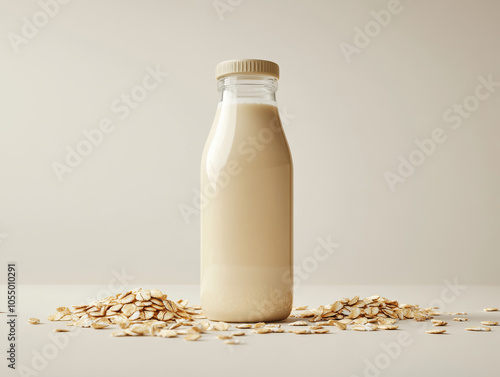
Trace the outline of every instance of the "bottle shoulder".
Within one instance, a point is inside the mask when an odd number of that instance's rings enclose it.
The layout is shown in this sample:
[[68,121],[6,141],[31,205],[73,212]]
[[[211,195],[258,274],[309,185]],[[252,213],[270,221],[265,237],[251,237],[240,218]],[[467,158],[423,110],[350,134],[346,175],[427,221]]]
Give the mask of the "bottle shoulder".
[[220,104],[217,109],[213,124],[205,146],[202,162],[202,170],[210,170],[217,171],[224,168],[230,161],[237,161],[243,165],[249,165],[248,172],[280,166],[292,166],[291,156],[289,146],[284,133],[277,107],[273,105],[261,104]]

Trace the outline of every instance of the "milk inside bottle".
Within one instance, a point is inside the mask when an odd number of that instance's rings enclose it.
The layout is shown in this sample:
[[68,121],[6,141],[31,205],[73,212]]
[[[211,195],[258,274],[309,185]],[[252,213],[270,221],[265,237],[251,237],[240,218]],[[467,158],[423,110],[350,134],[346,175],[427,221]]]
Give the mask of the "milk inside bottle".
[[211,320],[234,322],[276,321],[287,318],[291,312],[293,291],[293,169],[290,151],[281,123],[275,97],[279,72],[278,65],[270,61],[258,60],[236,60],[218,63],[215,76],[218,81],[219,99],[214,121],[204,149],[201,166],[201,302],[204,314]]

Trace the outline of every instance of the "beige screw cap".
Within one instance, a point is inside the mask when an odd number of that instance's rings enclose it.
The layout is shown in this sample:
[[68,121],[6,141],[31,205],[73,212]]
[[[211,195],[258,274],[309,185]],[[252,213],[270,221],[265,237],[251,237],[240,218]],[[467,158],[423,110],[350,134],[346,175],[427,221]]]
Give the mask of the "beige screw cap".
[[269,61],[265,60],[251,59],[244,59],[240,60],[232,60],[224,61],[216,65],[216,79],[230,75],[235,74],[241,73],[254,74],[260,74],[269,75],[279,79],[279,67],[276,63]]

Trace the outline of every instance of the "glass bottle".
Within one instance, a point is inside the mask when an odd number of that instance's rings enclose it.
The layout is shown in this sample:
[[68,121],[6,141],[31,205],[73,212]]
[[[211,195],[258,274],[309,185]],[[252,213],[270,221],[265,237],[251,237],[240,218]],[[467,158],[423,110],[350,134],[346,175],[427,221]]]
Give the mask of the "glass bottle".
[[201,299],[203,312],[211,320],[238,322],[275,321],[287,318],[291,312],[293,296],[293,169],[290,151],[281,123],[275,96],[279,74],[279,66],[273,62],[261,60],[235,60],[218,63],[215,76],[218,81],[219,101],[214,121],[204,149],[201,166]]

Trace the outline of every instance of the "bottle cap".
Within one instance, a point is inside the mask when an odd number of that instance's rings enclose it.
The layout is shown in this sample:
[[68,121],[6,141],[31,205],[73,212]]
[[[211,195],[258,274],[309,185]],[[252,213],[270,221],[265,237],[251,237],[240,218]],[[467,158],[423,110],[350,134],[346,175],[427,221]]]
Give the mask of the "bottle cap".
[[229,75],[242,73],[249,74],[254,74],[269,75],[279,80],[279,67],[276,63],[269,61],[265,60],[251,59],[243,59],[239,60],[232,60],[224,61],[216,65],[216,80]]

